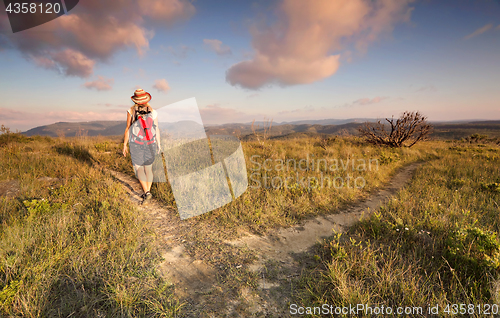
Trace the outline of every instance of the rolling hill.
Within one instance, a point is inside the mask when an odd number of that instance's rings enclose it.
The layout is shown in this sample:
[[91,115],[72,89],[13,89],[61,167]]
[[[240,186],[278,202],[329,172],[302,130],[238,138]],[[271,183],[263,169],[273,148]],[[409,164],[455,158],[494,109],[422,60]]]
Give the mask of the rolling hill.
[[[300,121],[289,123],[273,123],[269,138],[292,138],[319,135],[357,135],[359,127],[366,121],[374,121],[374,119],[358,119],[344,120],[327,119],[316,121]],[[73,123],[67,122],[60,122],[44,126],[36,127],[22,133],[28,136],[38,135],[55,137],[60,136],[72,137],[80,135],[93,136],[117,136],[122,135],[125,129],[125,121],[94,121]],[[500,120],[492,121],[450,122],[437,122],[431,123],[434,127],[433,138],[438,139],[461,139],[476,133],[487,135],[491,137],[500,137]],[[254,137],[251,123],[232,123],[228,124],[206,126],[205,130],[208,135],[235,135],[244,140],[252,140]],[[186,135],[195,128],[193,125],[184,123],[161,123],[162,128]],[[255,123],[254,127],[257,132],[263,132],[264,122]],[[337,124],[325,124],[329,122]]]

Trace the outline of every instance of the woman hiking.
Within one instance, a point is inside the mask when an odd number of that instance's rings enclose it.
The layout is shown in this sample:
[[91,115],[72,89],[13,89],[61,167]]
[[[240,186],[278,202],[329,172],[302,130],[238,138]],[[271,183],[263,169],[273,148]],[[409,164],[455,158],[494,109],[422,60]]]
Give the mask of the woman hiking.
[[124,135],[123,155],[126,156],[128,151],[127,144],[130,144],[130,152],[134,169],[137,177],[143,189],[144,193],[141,197],[144,203],[151,199],[152,195],[150,191],[154,176],[153,172],[152,165],[155,160],[156,154],[160,154],[160,132],[158,124],[157,112],[148,104],[151,99],[151,95],[142,89],[137,89],[131,97],[134,104],[127,112],[127,123]]

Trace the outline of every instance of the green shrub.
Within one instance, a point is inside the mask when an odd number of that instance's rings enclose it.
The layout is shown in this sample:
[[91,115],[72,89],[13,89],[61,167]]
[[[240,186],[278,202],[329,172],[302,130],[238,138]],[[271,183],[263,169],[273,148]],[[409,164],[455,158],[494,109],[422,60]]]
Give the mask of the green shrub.
[[487,139],[489,137],[486,135],[484,135],[476,133],[474,134],[472,134],[469,138],[469,140],[477,142],[483,140]]
[[448,188],[453,189],[457,189],[463,187],[467,182],[465,179],[461,178],[456,178],[449,180],[448,184]]
[[6,285],[4,287],[0,292],[0,304],[1,304],[6,308],[11,308],[16,294],[17,294],[19,287],[22,285],[22,281],[16,280],[12,280]]
[[400,160],[400,158],[399,154],[395,153],[382,153],[380,156],[380,163],[383,164],[389,164],[393,162],[396,162]]
[[10,134],[4,134],[0,135],[0,146],[4,146],[11,143],[16,142],[22,143],[26,143],[30,141],[29,137],[24,136],[24,135],[12,133],[8,133]]
[[486,231],[477,227],[469,227],[464,229],[458,229],[451,232],[446,242],[446,250],[445,254],[452,266],[459,268],[466,273],[479,279],[483,277],[485,273],[489,272],[500,267],[500,242],[497,233],[492,231]]
[[484,190],[488,190],[493,192],[497,192],[500,193],[500,182],[495,182],[491,183],[482,183],[480,184],[482,189]]
[[104,141],[106,142],[96,143],[94,146],[95,149],[100,152],[105,152],[110,151],[110,143],[108,141]]

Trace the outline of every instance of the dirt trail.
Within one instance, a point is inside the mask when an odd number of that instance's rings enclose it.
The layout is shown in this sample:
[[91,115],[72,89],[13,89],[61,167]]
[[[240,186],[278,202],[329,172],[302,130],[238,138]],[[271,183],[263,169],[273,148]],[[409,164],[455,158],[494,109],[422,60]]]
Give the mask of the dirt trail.
[[[263,274],[259,283],[260,288],[257,293],[249,293],[245,306],[252,308],[251,315],[276,315],[281,316],[282,310],[286,303],[288,296],[279,291],[271,294],[270,289],[279,289],[279,283],[266,281],[263,268],[271,261],[287,268],[288,277],[299,275],[300,269],[295,256],[300,253],[305,253],[318,241],[333,234],[333,230],[341,232],[382,205],[389,197],[393,195],[406,184],[421,163],[413,163],[399,170],[384,188],[375,192],[366,199],[355,204],[336,214],[319,216],[292,227],[278,230],[265,236],[260,236],[249,234],[235,240],[225,242],[235,247],[244,247],[254,251],[258,255],[258,260],[249,266],[249,270]],[[204,295],[208,295],[217,279],[218,270],[214,268],[204,261],[191,258],[185,251],[181,233],[188,231],[189,222],[182,222],[174,208],[163,206],[153,199],[148,205],[140,205],[142,191],[137,179],[115,171],[107,170],[121,183],[129,194],[131,199],[144,214],[160,237],[163,248],[161,252],[164,260],[158,267],[159,271],[166,279],[175,284],[175,293],[182,299],[186,299],[194,306],[203,307],[212,300],[208,297],[203,300]],[[228,307],[237,306],[234,300],[227,300]],[[199,310],[192,317],[201,316]],[[235,315],[230,309],[226,314]]]
[[215,272],[213,268],[201,260],[194,259],[185,253],[184,243],[179,233],[185,232],[189,224],[181,221],[175,209],[170,206],[165,206],[153,199],[147,205],[141,205],[142,200],[140,196],[144,192],[137,179],[126,174],[106,169],[104,170],[108,172],[119,182],[124,186],[131,199],[143,213],[160,238],[163,248],[160,252],[164,259],[158,268],[161,274],[169,281],[177,286],[176,292],[179,296],[184,297],[195,295],[209,290],[215,280]]
[[247,245],[250,249],[258,250],[260,257],[286,262],[292,261],[291,253],[299,253],[304,252],[310,248],[317,242],[323,238],[333,235],[333,231],[340,232],[349,227],[373,211],[377,210],[384,202],[389,197],[394,194],[405,185],[416,169],[422,163],[413,163],[403,168],[394,176],[386,187],[371,195],[368,199],[359,202],[349,207],[337,214],[325,215],[316,217],[307,221],[302,224],[288,228],[281,229],[266,236],[260,236],[249,234],[234,241],[228,242],[233,245],[240,246]]

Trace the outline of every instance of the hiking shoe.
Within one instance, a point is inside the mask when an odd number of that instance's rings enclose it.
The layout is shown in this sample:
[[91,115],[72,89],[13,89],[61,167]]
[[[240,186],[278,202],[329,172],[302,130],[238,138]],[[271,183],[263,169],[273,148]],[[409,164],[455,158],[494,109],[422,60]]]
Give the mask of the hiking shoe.
[[144,192],[141,196],[140,194],[140,197],[142,201],[141,200],[140,204],[143,204],[145,200],[146,195]]
[[152,198],[152,195],[149,191],[144,194],[143,203],[144,203],[148,201]]

